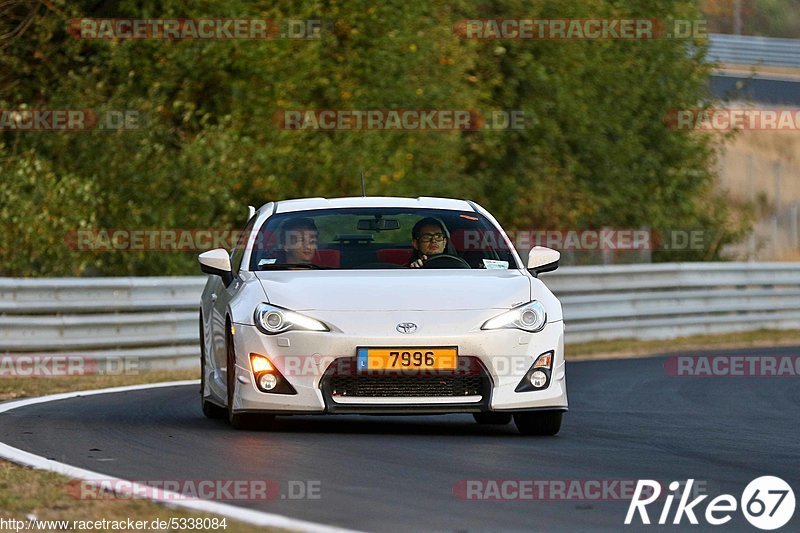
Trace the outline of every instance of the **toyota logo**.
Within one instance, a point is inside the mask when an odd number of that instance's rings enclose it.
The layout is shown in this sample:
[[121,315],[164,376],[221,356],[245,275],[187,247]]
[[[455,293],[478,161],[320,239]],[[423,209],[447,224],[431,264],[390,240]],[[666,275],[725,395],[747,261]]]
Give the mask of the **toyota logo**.
[[404,322],[397,325],[396,328],[400,333],[408,334],[413,333],[417,330],[417,325],[413,323],[409,322]]

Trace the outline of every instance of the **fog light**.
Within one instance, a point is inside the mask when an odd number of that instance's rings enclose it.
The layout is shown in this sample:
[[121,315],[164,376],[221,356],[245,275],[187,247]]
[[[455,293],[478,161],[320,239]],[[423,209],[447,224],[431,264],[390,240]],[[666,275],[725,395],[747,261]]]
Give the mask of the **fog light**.
[[531,384],[536,388],[540,388],[544,386],[547,380],[547,376],[544,372],[540,371],[536,371],[531,374],[530,379]]
[[276,376],[269,373],[265,373],[259,377],[259,386],[264,390],[268,391],[273,389],[278,385],[278,380]]

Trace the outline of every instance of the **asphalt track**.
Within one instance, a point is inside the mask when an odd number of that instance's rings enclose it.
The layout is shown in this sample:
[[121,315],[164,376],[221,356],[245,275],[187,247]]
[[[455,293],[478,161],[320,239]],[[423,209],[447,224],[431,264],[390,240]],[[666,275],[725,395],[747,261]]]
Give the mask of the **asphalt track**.
[[[746,378],[694,378],[668,376],[664,357],[568,363],[569,410],[560,434],[553,438],[520,437],[513,426],[478,426],[469,415],[414,417],[322,416],[283,418],[274,432],[244,432],[231,429],[224,421],[206,420],[200,412],[196,385],[82,397],[23,407],[0,415],[0,440],[12,446],[88,470],[132,480],[270,479],[278,482],[281,494],[268,501],[228,503],[326,524],[368,531],[495,531],[500,530],[555,531],[621,530],[628,505],[628,500],[485,501],[459,498],[464,480],[628,480],[648,478],[664,481],[697,479],[711,496],[726,493],[739,499],[745,486],[756,477],[775,474],[789,483],[800,500],[800,382],[798,377]],[[320,499],[287,499],[290,481],[319,481]],[[713,527],[702,521],[693,531],[756,531],[737,510],[728,524]],[[725,350],[727,354],[798,356],[800,348]],[[800,531],[800,510],[782,530]],[[636,522],[626,530],[665,529]],[[651,519],[657,521],[662,504],[649,506]],[[698,507],[701,516],[710,497]],[[681,529],[691,528],[684,517]]]

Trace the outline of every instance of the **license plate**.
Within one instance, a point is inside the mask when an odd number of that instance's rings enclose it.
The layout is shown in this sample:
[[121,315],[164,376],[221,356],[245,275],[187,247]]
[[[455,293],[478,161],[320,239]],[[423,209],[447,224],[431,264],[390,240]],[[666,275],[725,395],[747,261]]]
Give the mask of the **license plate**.
[[457,347],[434,348],[416,347],[411,348],[401,347],[399,348],[358,348],[357,353],[357,369],[362,370],[455,370],[457,366]]

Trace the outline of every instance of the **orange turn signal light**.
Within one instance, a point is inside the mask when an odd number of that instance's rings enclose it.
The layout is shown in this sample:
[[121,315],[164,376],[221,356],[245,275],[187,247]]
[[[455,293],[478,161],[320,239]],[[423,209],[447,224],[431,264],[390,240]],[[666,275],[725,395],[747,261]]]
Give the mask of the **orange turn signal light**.
[[268,372],[274,369],[271,363],[268,358],[262,355],[254,353],[250,353],[250,359],[252,371],[255,373]]
[[543,354],[538,357],[534,364],[534,368],[551,368],[552,360],[552,351],[547,353]]

